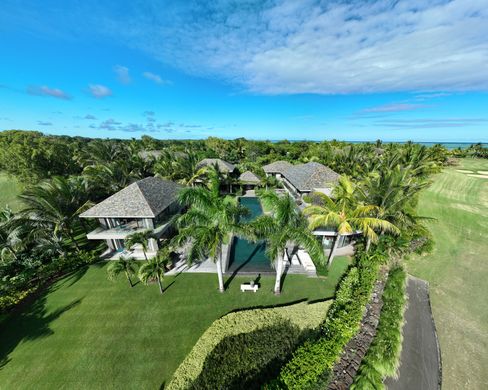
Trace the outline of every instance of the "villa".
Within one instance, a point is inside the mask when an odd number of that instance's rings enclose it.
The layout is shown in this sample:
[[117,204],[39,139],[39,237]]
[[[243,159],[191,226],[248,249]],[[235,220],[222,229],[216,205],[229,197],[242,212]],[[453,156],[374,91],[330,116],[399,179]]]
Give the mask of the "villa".
[[232,164],[228,162],[218,158],[206,158],[201,161],[197,164],[197,168],[209,167],[213,166],[217,166],[221,173],[233,173],[236,169],[236,167]]
[[[304,201],[303,197],[314,192],[320,192],[330,196],[339,179],[340,175],[335,172],[331,169],[317,162],[310,162],[303,164],[293,165],[285,161],[278,161],[262,167],[268,176],[275,176],[282,182],[285,189],[289,193],[299,202]],[[313,231],[313,233],[321,243],[326,253],[329,253],[337,236],[336,228],[330,227],[322,227]],[[350,254],[353,249],[351,245],[359,232],[352,234],[339,236],[336,247],[337,254]],[[305,255],[302,250],[302,257]]]
[[278,179],[282,177],[282,173],[289,168],[293,166],[292,164],[287,161],[277,161],[264,166],[263,165],[263,169],[267,177],[272,176],[278,178]]
[[[105,255],[117,258],[124,250],[124,239],[136,232],[151,230],[154,236],[149,240],[147,257],[154,256],[159,248],[159,241],[165,237],[170,231],[170,219],[181,210],[177,200],[177,195],[181,186],[171,181],[156,177],[149,177],[135,182],[84,212],[79,217],[84,218],[95,218],[99,220],[101,226],[88,234],[87,238],[91,240],[105,240],[108,248]],[[145,257],[140,248],[136,245],[132,250],[131,255],[136,258]]]
[[303,195],[308,195],[314,192],[320,192],[330,196],[334,187],[338,182],[340,175],[335,172],[331,169],[317,162],[308,162],[308,163],[291,166],[281,172],[282,181],[286,190],[293,196],[298,199],[303,199]]

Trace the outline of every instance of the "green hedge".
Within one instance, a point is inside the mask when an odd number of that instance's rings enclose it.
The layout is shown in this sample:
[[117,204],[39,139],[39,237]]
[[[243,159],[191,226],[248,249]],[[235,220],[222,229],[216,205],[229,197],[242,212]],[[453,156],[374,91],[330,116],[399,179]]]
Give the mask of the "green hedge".
[[[178,368],[167,388],[168,390],[195,388],[230,388],[240,380],[251,386],[263,381],[263,375],[270,375],[277,374],[274,369],[278,370],[281,365],[296,347],[303,337],[310,336],[310,332],[318,329],[331,303],[327,301],[313,304],[301,303],[288,306],[266,309],[256,309],[231,313],[217,320],[205,331],[184,361]],[[270,367],[270,373],[266,374],[264,368]]]
[[357,266],[351,268],[346,276],[341,282],[337,291],[335,299],[322,326],[320,338],[309,341],[296,350],[292,358],[282,369],[278,378],[267,386],[270,389],[276,388],[283,389],[305,390],[326,387],[332,368],[339,357],[344,347],[358,331],[365,307],[370,298],[375,283],[377,279],[380,265],[386,259],[378,253],[370,255],[362,253],[356,256]]
[[236,390],[245,389],[260,389],[262,384],[274,378],[279,372],[282,365],[289,357],[298,344],[307,337],[307,332],[302,331],[288,320],[279,320],[274,325],[246,333],[225,337],[212,351],[205,360],[202,371],[196,380],[192,383],[191,388],[195,390],[218,389]]
[[402,345],[402,331],[406,298],[405,294],[406,282],[406,271],[402,268],[397,266],[390,271],[383,295],[383,305],[377,330],[375,337],[365,357],[364,357],[357,375],[351,389],[385,389],[383,381],[386,377],[395,376],[398,368]]

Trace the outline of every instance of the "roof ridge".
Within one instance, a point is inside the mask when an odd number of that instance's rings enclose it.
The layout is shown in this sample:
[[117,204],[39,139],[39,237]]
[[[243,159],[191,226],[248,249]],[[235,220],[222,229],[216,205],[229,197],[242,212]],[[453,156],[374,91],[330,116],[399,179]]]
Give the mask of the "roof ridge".
[[139,191],[146,204],[149,208],[155,217],[155,213],[156,214],[154,209],[151,205],[146,195],[142,189],[140,185],[141,182],[147,179],[152,178],[150,177],[146,177],[135,182],[132,184],[136,184]]

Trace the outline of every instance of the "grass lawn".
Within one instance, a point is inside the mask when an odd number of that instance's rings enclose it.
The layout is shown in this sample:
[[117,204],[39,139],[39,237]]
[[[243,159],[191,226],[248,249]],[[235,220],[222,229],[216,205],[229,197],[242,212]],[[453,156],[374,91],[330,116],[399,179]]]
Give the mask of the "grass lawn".
[[0,324],[0,359],[4,359],[0,374],[0,389],[29,388],[41,389],[66,388],[99,389],[116,388],[157,389],[164,383],[168,383],[172,374],[201,335],[213,321],[227,313],[240,308],[267,306],[295,302],[302,300],[319,300],[332,297],[339,277],[347,266],[348,260],[344,258],[336,260],[328,278],[310,278],[300,275],[289,275],[285,278],[282,296],[276,297],[272,294],[274,277],[261,277],[262,288],[256,293],[240,293],[239,284],[244,281],[250,281],[250,277],[235,277],[226,293],[220,294],[217,290],[217,276],[213,274],[182,274],[178,276],[165,278],[164,283],[167,289],[161,297],[156,285],[146,286],[139,284],[131,289],[125,279],[121,278],[116,282],[109,282],[106,278],[105,264],[92,266],[60,281],[34,303],[19,313],[12,315]]
[[463,159],[459,167],[448,168],[435,177],[433,185],[423,193],[420,200],[419,209],[421,215],[435,217],[437,221],[428,224],[436,242],[435,251],[430,255],[412,258],[408,263],[409,272],[430,282],[431,300],[441,348],[443,368],[443,389],[477,389],[488,388],[488,378],[486,370],[488,366],[488,192],[488,179],[472,177],[455,170],[488,171],[488,160]]
[[13,211],[17,211],[21,206],[20,202],[16,197],[21,191],[20,184],[14,179],[0,172],[0,208],[4,207],[8,204]]

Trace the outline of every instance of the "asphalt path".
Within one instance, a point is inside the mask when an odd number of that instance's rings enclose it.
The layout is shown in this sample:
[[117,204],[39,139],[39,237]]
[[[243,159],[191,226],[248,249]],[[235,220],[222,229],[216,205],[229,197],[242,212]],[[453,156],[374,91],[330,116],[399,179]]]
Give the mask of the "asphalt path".
[[399,375],[397,379],[389,378],[385,379],[385,384],[389,390],[438,390],[441,386],[441,367],[440,352],[430,303],[428,282],[409,276],[407,286],[408,302],[408,306],[405,313],[405,324],[403,330],[403,334],[404,338],[399,371]]

